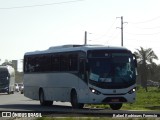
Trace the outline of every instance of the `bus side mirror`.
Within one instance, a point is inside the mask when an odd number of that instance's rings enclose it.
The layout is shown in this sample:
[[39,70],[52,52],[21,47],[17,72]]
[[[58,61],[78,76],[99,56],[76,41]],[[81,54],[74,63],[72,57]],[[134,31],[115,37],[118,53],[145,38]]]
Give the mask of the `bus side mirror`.
[[134,53],[133,56],[134,59],[133,59],[135,67],[137,67],[137,62],[136,55]]

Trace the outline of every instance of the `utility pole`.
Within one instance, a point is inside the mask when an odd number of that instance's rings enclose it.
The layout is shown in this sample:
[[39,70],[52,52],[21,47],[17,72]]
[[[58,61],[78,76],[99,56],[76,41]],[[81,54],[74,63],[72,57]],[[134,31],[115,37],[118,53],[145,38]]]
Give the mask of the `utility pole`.
[[121,46],[123,46],[123,16],[121,16]]
[[87,45],[87,31],[85,31],[85,36],[84,41],[85,39],[84,45]]
[[[123,24],[128,22],[123,22],[123,16],[120,17],[116,17],[119,18],[121,18],[121,29],[120,27],[121,31],[121,46],[123,46]],[[118,28],[119,28],[119,27],[118,26]]]

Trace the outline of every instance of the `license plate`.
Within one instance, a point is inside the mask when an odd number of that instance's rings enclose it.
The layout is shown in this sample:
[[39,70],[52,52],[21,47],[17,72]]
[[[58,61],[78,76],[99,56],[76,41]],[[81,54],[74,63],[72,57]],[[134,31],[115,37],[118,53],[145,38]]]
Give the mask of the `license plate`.
[[111,102],[119,102],[119,99],[112,99]]

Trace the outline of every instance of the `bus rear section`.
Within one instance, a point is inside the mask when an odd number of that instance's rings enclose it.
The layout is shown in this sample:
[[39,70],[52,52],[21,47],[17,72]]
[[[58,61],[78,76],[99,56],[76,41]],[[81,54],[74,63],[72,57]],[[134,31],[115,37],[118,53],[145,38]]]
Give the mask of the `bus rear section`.
[[9,66],[0,66],[0,92],[2,93],[6,93],[11,94],[12,93],[13,95],[14,91],[15,77],[15,72],[13,67]]

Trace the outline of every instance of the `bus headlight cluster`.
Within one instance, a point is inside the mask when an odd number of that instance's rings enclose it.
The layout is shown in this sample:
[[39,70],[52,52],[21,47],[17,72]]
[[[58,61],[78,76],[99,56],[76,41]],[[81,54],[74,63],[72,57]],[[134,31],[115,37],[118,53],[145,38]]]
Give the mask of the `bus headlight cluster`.
[[97,90],[93,88],[88,88],[92,91],[91,92],[98,95],[102,93]]
[[135,92],[136,90],[136,88],[131,89],[128,93],[131,94]]
[[6,90],[8,90],[8,87],[3,88]]

